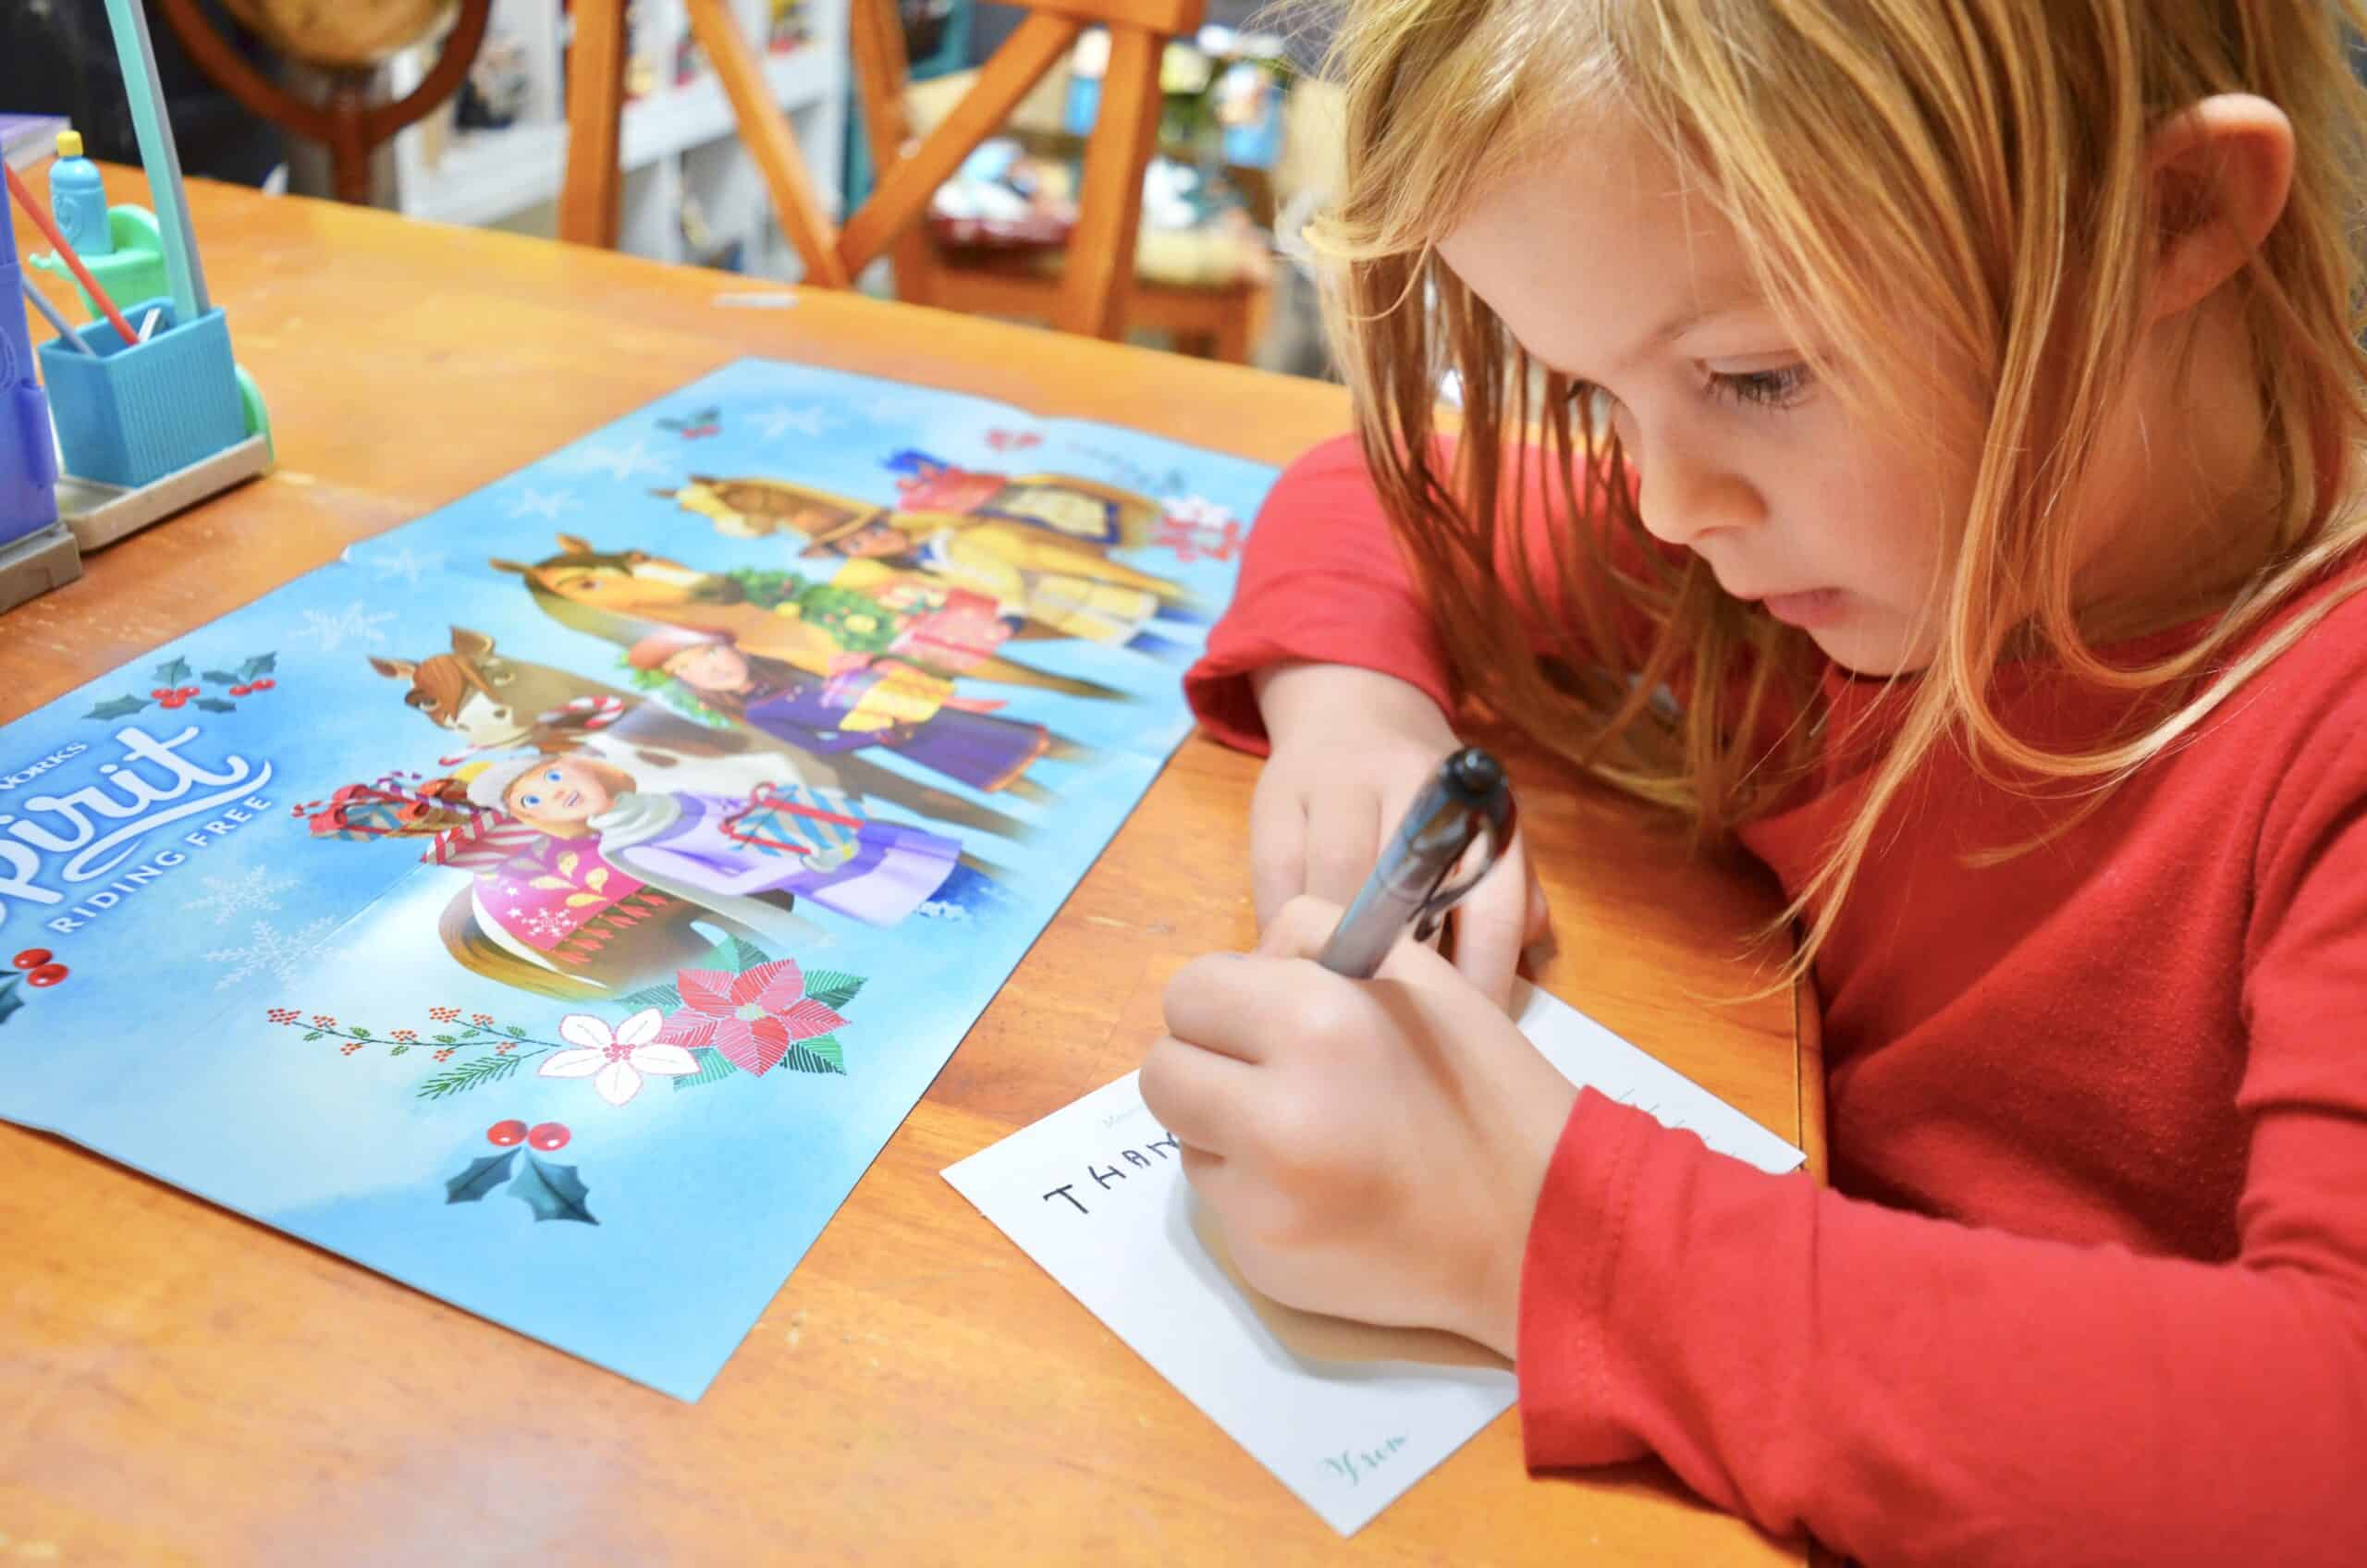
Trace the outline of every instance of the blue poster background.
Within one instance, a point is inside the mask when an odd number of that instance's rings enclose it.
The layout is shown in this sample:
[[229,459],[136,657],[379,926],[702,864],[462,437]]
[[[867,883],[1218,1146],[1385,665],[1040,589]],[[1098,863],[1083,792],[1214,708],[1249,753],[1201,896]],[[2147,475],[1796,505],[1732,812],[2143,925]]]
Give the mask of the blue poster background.
[[[1266,467],[1098,424],[1048,422],[988,402],[778,362],[742,360],[431,516],[401,528],[0,730],[0,1117],[61,1135],[549,1343],[687,1400],[701,1393],[1190,727],[1177,677],[1231,591],[1241,534],[1273,477]],[[570,534],[605,552],[639,551],[702,575],[751,568],[827,579],[848,565],[788,528],[742,538],[681,500],[694,477],[776,480],[893,509],[914,472],[914,452],[958,475],[1066,476],[1145,498],[1153,521],[1105,554],[1188,593],[1189,611],[1132,645],[1041,634],[1003,643],[1003,657],[1105,689],[1089,694],[955,678],[958,690],[1066,742],[1028,769],[1025,790],[985,793],[875,746],[861,813],[957,839],[976,866],[897,925],[874,927],[799,901],[807,937],[769,939],[699,918],[689,928],[723,974],[792,960],[749,1017],[779,1011],[805,974],[861,980],[831,1007],[842,1070],[644,1075],[620,1105],[591,1078],[543,1075],[578,1040],[625,1025],[632,991],[680,982],[676,964],[564,997],[500,982],[459,959],[439,926],[479,873],[423,859],[423,837],[323,834],[313,820],[339,790],[385,778],[443,779],[487,755],[407,703],[410,682],[373,666],[448,652],[455,626],[493,638],[501,657],[555,668],[648,703],[616,642],[559,623],[499,561],[544,562]],[[952,798],[998,813],[1008,832],[933,816],[926,802]],[[426,1085],[474,1062],[484,1076],[436,1096]]]

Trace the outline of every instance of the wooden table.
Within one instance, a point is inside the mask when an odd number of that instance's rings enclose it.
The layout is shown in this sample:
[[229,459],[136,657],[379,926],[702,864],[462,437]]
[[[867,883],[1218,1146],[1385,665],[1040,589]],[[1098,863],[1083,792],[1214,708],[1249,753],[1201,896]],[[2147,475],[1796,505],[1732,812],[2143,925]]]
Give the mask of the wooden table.
[[[1800,1562],[1802,1553],[1701,1507],[1652,1466],[1572,1481],[1528,1479],[1510,1414],[1351,1541],[1343,1542],[971,1209],[938,1172],[1134,1066],[1147,1041],[1111,1035],[1116,1015],[1149,965],[1252,938],[1244,825],[1256,764],[1198,740],[1188,743],[963,1045],[700,1404],[684,1405],[52,1139],[0,1125],[0,1564],[871,1563]],[[757,352],[1010,399],[1049,415],[1086,415],[1280,463],[1347,420],[1337,388],[817,292],[782,312],[717,308],[713,297],[746,282],[505,236],[408,225],[379,214],[199,184],[190,198],[209,278],[276,414],[280,468],[273,476],[92,557],[86,581],[0,617],[0,718],[12,718],[740,355]],[[1715,1006],[1764,977],[1743,948],[1774,901],[1748,877],[1697,867],[1625,808],[1580,791],[1532,789],[1523,802],[1563,935],[1544,984],[1822,1157],[1813,1035],[1786,998]],[[112,173],[117,200],[145,199],[135,174]]]

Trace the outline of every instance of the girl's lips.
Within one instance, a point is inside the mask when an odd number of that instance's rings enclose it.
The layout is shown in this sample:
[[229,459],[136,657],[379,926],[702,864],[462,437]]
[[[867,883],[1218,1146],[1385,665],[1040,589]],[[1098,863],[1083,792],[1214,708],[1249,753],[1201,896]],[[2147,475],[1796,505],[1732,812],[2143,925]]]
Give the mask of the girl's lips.
[[1813,629],[1834,622],[1845,614],[1847,606],[1846,594],[1837,588],[1821,588],[1798,593],[1767,595],[1761,602],[1767,612],[1779,620],[1802,629]]

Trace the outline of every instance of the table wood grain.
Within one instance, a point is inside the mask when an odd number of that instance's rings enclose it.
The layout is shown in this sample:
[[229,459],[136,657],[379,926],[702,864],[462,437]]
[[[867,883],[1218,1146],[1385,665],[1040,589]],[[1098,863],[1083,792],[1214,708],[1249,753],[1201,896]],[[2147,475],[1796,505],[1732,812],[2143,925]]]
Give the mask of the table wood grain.
[[[1114,1028],[1122,1006],[1155,963],[1252,939],[1245,821],[1256,765],[1197,739],[1188,742],[966,1039],[701,1403],[684,1405],[47,1136],[0,1128],[0,1562],[166,1564],[1368,1562],[1706,1564],[1802,1562],[1802,1551],[1706,1509],[1653,1465],[1566,1480],[1529,1478],[1511,1414],[1344,1543],[973,1211],[938,1172],[1135,1065],[1147,1042]],[[1278,463],[1347,423],[1338,388],[849,297],[809,292],[783,312],[717,307],[747,280],[200,183],[190,195],[209,279],[275,414],[279,466],[272,475],[90,558],[85,581],[0,617],[0,719],[13,718],[741,355],[763,354],[1001,398],[1047,416],[1085,416]],[[1561,945],[1541,983],[1823,1158],[1813,1023],[1787,996],[1735,1001],[1766,978],[1771,889],[1741,870],[1693,864],[1679,839],[1515,751],[1527,825],[1557,915]],[[113,170],[116,200],[142,199],[137,174]]]

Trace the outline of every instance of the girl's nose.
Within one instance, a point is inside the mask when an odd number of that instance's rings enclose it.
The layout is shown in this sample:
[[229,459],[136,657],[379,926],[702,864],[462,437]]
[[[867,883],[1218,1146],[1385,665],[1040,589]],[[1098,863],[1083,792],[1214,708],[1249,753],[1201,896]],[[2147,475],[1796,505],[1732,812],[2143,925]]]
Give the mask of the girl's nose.
[[1756,487],[1716,459],[1673,447],[1646,453],[1638,459],[1638,507],[1644,525],[1657,539],[1690,548],[1710,533],[1752,527],[1765,520],[1764,503]]

